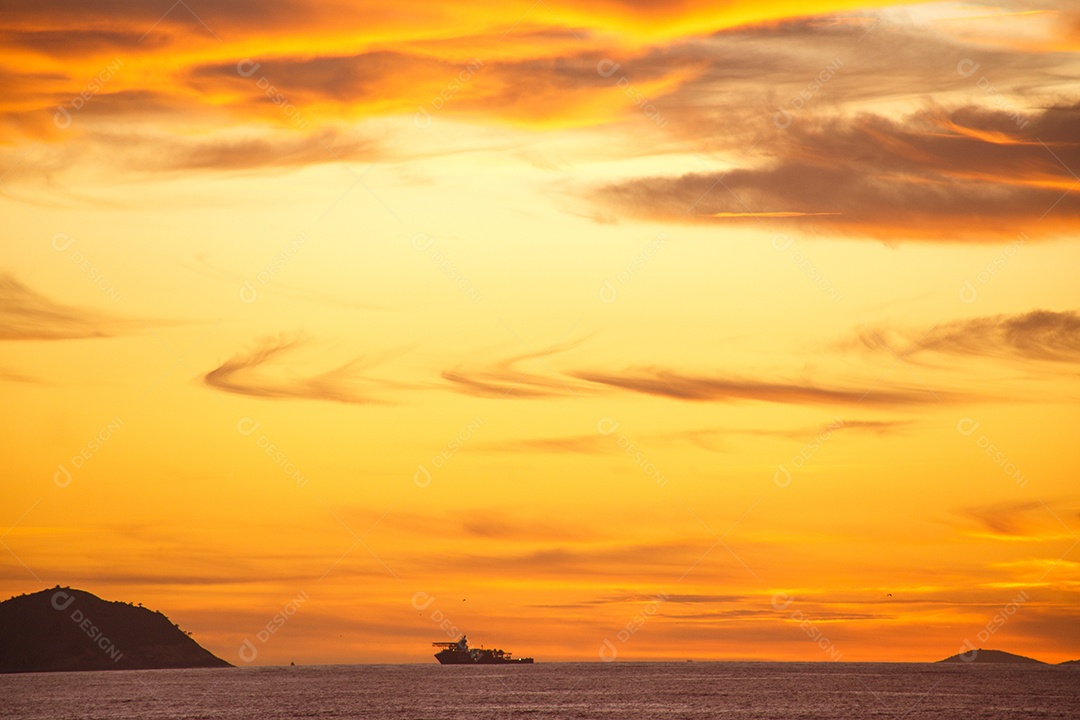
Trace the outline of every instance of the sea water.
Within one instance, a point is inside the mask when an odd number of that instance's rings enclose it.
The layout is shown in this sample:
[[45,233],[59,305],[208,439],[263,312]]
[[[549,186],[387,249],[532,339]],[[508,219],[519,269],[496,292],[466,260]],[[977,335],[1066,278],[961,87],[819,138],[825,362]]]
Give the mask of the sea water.
[[0,717],[16,719],[146,719],[209,720],[299,718],[471,719],[720,718],[787,720],[801,719],[926,718],[1000,719],[1029,718],[1080,718],[1080,670],[1077,666],[838,663],[628,663],[541,663],[526,666],[355,665],[21,674],[0,675]]

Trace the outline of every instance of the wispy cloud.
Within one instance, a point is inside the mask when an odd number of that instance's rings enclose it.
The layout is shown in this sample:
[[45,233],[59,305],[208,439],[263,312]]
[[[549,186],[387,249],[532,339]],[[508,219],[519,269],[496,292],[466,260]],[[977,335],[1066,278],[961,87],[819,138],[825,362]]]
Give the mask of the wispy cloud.
[[328,371],[308,376],[270,377],[266,368],[286,353],[303,345],[303,340],[281,336],[277,338],[266,338],[258,342],[253,349],[239,353],[204,375],[203,380],[208,387],[231,393],[271,399],[311,399],[353,404],[366,404],[379,402],[371,393],[375,382],[360,377],[359,372],[364,366],[361,358],[354,359]]
[[947,393],[936,393],[920,388],[895,387],[888,389],[876,387],[872,382],[863,388],[855,387],[824,386],[800,382],[773,382],[726,376],[711,377],[688,375],[665,369],[646,369],[621,373],[577,372],[575,376],[587,381],[634,392],[689,401],[723,401],[752,400],[777,403],[831,405],[915,405],[940,401],[951,396]]
[[[641,440],[647,440],[650,445],[690,445],[710,451],[721,451],[732,449],[726,446],[724,440],[748,436],[803,440],[826,430],[830,432],[849,431],[872,433],[879,435],[899,434],[914,423],[909,420],[866,420],[838,418],[819,426],[784,429],[750,428],[702,428],[659,433],[644,433],[639,436]],[[490,452],[531,453],[571,453],[591,455],[625,452],[618,446],[616,436],[595,433],[579,435],[499,441],[480,445],[478,449]]]
[[1049,361],[1064,363],[1080,363],[1080,313],[1069,311],[1034,310],[1023,314],[989,316],[941,323],[923,331],[903,332],[880,328],[859,333],[857,342],[865,348],[906,357],[933,352],[953,355]]
[[1080,514],[1076,510],[1060,507],[1056,510],[1041,500],[1009,501],[966,507],[956,510],[955,514],[967,521],[964,525],[969,527],[972,522],[980,533],[1001,540],[1020,540],[1037,541],[1049,538],[1065,538],[1076,537],[1067,523],[1080,519]]
[[959,511],[962,515],[974,520],[985,529],[995,534],[1006,536],[1017,536],[1025,534],[1031,528],[1032,520],[1031,516],[1032,512],[1042,508],[1038,501],[1025,501],[1023,502],[1010,502],[964,508]]
[[[574,340],[551,346],[532,353],[525,353],[497,361],[487,366],[476,369],[463,368],[447,370],[442,373],[442,378],[451,383],[452,388],[459,392],[482,397],[501,398],[538,398],[573,395],[589,391],[586,387],[552,368],[547,361],[552,356],[566,352],[580,345],[583,340]],[[528,369],[521,368],[527,365]]]
[[137,326],[137,322],[122,319],[96,311],[59,304],[25,285],[10,274],[0,272],[0,340],[58,340],[107,337],[133,332]]

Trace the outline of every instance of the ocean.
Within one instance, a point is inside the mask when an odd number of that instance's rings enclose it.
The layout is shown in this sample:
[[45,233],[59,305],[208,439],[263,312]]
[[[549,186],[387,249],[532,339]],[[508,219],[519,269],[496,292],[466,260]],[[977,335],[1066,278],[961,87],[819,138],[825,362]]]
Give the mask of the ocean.
[[140,719],[209,720],[303,718],[441,719],[550,718],[581,719],[648,718],[779,720],[961,718],[965,719],[1080,718],[1080,668],[1063,666],[839,663],[684,662],[678,663],[540,663],[530,666],[355,665],[19,674],[0,675],[0,717],[16,720],[103,720]]

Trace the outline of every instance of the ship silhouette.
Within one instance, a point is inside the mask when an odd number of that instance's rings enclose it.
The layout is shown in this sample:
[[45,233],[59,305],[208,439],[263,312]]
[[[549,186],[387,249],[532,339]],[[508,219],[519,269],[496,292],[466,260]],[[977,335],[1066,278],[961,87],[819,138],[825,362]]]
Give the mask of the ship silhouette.
[[477,649],[469,648],[466,636],[463,635],[459,641],[453,642],[435,642],[431,645],[442,649],[433,656],[442,664],[534,664],[533,658],[514,658],[511,653],[498,649]]

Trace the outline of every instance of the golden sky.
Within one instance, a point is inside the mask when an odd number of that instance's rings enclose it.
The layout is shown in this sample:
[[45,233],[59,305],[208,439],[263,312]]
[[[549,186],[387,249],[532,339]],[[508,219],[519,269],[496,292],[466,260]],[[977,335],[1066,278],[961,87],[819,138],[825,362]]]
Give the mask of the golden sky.
[[0,201],[5,235],[0,265],[2,495],[0,589],[4,597],[60,584],[160,609],[214,653],[234,663],[431,662],[429,643],[457,634],[543,660],[672,659],[935,660],[968,647],[992,647],[1057,661],[1080,657],[1080,509],[1075,460],[1080,341],[1076,270],[1080,263],[1080,13],[1066,0],[928,3],[597,0],[402,4],[300,0],[230,2],[8,2],[0,27]]

